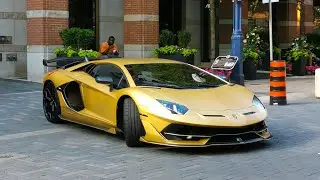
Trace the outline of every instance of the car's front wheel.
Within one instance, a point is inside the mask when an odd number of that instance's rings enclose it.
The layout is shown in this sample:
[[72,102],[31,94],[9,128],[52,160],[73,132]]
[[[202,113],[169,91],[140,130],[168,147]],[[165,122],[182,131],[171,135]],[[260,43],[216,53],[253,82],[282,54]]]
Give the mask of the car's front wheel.
[[45,116],[48,121],[52,123],[61,123],[64,121],[59,118],[60,111],[61,113],[60,105],[58,97],[57,91],[54,85],[51,81],[47,82],[46,82],[43,89],[43,108]]
[[125,140],[128,147],[136,147],[141,145],[140,138],[140,137],[144,135],[144,128],[140,119],[140,114],[137,107],[135,103],[131,98],[128,98],[124,100],[123,118],[124,132],[124,134]]

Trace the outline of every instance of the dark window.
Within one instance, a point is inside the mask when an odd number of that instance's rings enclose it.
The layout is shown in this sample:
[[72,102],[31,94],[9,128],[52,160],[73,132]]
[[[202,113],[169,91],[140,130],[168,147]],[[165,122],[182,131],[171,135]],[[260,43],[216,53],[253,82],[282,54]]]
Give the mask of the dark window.
[[99,65],[94,68],[93,69],[90,73],[91,76],[95,78],[95,77],[100,76],[108,76],[113,78],[113,87],[114,89],[118,89],[127,88],[128,86],[127,80],[121,69],[114,65],[108,64],[102,64],[104,65]]
[[96,78],[97,77],[97,73],[100,67],[101,66],[96,66],[89,72],[90,76],[93,76],[91,77]]
[[212,88],[221,86],[227,84],[226,82],[211,74],[186,64],[166,63],[154,63],[150,64],[137,64],[125,65],[131,75],[137,87],[138,86],[149,86],[162,87],[183,89],[206,88]]
[[99,22],[97,14],[98,14],[98,10],[99,4],[98,0],[69,0],[69,28],[76,27],[84,29],[90,29],[94,31],[95,32],[95,36],[91,46],[90,49],[95,49],[99,48],[97,46],[99,41],[98,34],[98,26],[97,22]]
[[158,29],[162,30],[167,29],[174,32],[175,33],[180,30],[182,29],[182,25],[183,19],[182,15],[183,13],[182,9],[183,7],[182,3],[183,4],[182,0],[160,0],[159,3],[159,24],[160,28]]

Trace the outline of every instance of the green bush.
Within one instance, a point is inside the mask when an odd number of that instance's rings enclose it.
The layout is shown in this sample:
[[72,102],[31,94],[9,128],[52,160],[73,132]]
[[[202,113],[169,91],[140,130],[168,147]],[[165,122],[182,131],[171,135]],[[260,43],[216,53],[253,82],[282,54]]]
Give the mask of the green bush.
[[311,33],[306,34],[307,43],[311,45],[313,49],[320,49],[320,28],[317,29]]
[[74,27],[75,28],[67,28],[61,31],[59,34],[63,41],[64,46],[66,47],[71,46],[72,48],[77,50],[82,49],[89,49],[89,48],[92,43],[94,39],[94,31],[90,29],[82,29]]
[[86,57],[84,56],[91,58],[89,57],[96,58],[99,56],[99,52],[91,50],[81,50],[78,52],[78,56],[81,57]]
[[167,46],[174,45],[176,37],[174,33],[167,29],[163,30],[160,33],[160,46],[162,47]]
[[245,61],[250,60],[252,60],[255,64],[259,64],[258,63],[261,57],[259,54],[260,53],[257,53],[256,49],[251,47],[246,47],[244,48],[243,49],[243,57]]
[[178,46],[182,48],[184,48],[188,47],[188,46],[191,41],[191,33],[184,30],[182,30],[178,32]]
[[[192,34],[191,33],[184,30],[180,30],[177,35],[167,29],[161,31],[160,36],[160,47],[153,50],[153,53],[154,57],[159,57],[159,54],[166,55],[171,55],[177,53],[179,53],[185,57],[191,56],[198,52],[198,51],[199,50],[188,47],[189,43],[190,43]],[[177,36],[178,38],[178,43],[175,42]]]
[[312,57],[311,51],[310,51],[313,47],[311,44],[307,42],[308,36],[304,35],[301,36],[296,38],[292,43],[292,45],[290,49],[286,54],[287,58],[287,61],[298,61],[302,59],[300,58],[306,58],[308,59]]
[[177,46],[173,45],[169,45],[171,46],[166,46],[157,48],[153,50],[153,53],[154,57],[159,57],[159,55],[160,53],[164,55],[171,55],[176,53],[180,53],[181,54],[185,57],[191,56],[192,55],[198,52],[198,50],[197,49],[189,48],[181,48]]
[[54,54],[58,55],[57,56],[61,55],[65,57],[88,57],[97,58],[99,56],[99,52],[98,51],[94,51],[90,49],[91,50],[77,50],[73,48],[70,46],[69,46],[65,48],[57,48],[54,50]]

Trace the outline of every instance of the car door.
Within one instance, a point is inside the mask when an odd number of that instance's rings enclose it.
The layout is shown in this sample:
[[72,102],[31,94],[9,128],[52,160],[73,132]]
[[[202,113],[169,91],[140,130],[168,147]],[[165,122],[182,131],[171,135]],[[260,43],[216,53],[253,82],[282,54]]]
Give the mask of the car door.
[[[118,94],[117,92],[122,89],[128,87],[128,84],[125,76],[121,69],[117,66],[112,64],[101,64],[94,67],[89,73],[88,79],[82,84],[82,91],[84,102],[85,107],[88,114],[94,117],[97,121],[101,121],[107,126],[116,127],[116,117]],[[99,83],[94,79],[97,77],[111,77],[113,80],[113,84],[109,85],[107,84]],[[89,122],[92,126],[97,126],[99,122]]]

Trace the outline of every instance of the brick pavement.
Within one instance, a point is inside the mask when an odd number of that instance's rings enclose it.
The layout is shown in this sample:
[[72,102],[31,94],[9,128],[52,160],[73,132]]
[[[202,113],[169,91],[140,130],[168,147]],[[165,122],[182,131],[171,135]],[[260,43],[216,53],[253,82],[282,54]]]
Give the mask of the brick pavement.
[[[269,143],[232,147],[191,149],[193,148],[168,148],[157,146],[147,146],[139,148],[128,148],[123,139],[97,130],[70,123],[58,125],[48,123],[43,116],[41,101],[41,93],[37,92],[41,86],[15,82],[15,84],[5,83],[0,80],[0,179],[9,180],[25,180],[60,179],[64,180],[87,179],[93,180],[98,179],[151,179],[168,179],[172,180],[181,179],[199,180],[210,179],[216,180],[225,179],[289,179],[320,180],[320,124],[319,117],[320,101],[312,99],[299,100],[287,106],[267,106],[270,114],[268,124],[274,137]],[[13,90],[4,87],[3,83],[8,87],[20,87]],[[21,94],[22,89],[34,93]],[[9,95],[15,91],[20,93]]]

